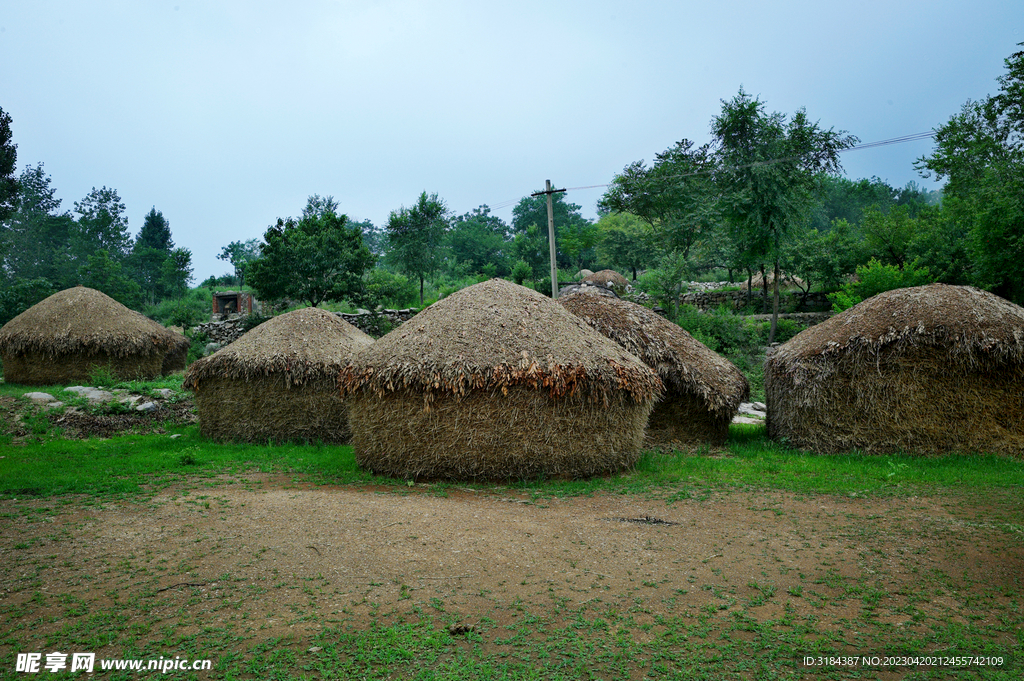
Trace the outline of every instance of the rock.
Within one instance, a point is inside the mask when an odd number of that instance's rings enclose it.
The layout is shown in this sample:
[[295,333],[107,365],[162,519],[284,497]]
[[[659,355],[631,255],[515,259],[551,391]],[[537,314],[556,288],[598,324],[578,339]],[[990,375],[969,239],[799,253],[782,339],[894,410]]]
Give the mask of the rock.
[[139,412],[150,412],[154,411],[158,408],[156,404],[148,401],[138,406],[134,409]]
[[607,287],[600,285],[585,283],[579,284],[570,284],[561,288],[558,292],[557,297],[574,293],[587,293],[612,297],[618,297],[609,283]]
[[759,425],[764,423],[764,421],[760,419],[744,416],[737,415],[732,419],[732,423],[745,424],[750,424]]
[[143,398],[137,395],[133,395],[122,398],[118,401],[126,405],[130,408],[135,406]]
[[153,390],[153,392],[157,394],[166,399],[171,398],[174,394],[173,389],[163,388]]
[[209,342],[205,347],[204,351],[204,355],[208,355],[212,354],[218,350],[222,347],[220,343],[216,342]]
[[55,401],[47,404],[45,406],[50,409],[54,409],[63,408],[65,403],[60,401]]
[[42,392],[32,392],[24,394],[24,397],[37,404],[44,404],[54,402],[55,398],[50,394]]
[[88,399],[90,403],[102,403],[109,402],[115,399],[115,395],[113,393],[96,388],[79,386],[74,386],[65,389],[65,391],[74,393],[81,397]]
[[765,404],[762,402],[753,402],[755,403],[751,403],[754,409],[764,412],[767,412],[767,408]]
[[71,392],[83,397],[83,394],[94,390],[94,388],[82,386],[73,386],[63,389],[67,392]]
[[170,439],[177,439],[183,436],[179,433],[176,434],[172,434],[170,437]]
[[743,415],[760,419],[766,418],[766,409],[762,403],[741,403],[738,409],[738,413]]

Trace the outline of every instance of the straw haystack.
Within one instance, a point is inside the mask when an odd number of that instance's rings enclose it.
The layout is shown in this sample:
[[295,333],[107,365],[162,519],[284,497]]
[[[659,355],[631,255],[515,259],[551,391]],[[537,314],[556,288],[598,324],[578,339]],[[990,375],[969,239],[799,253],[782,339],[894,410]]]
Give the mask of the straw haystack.
[[980,451],[1024,455],[1024,309],[977,288],[934,284],[881,293],[803,332],[769,353],[765,366],[769,436],[817,452],[839,452],[857,449],[878,453],[895,452],[927,453]]
[[617,343],[657,372],[665,386],[665,393],[652,412],[648,423],[647,436],[651,444],[711,442],[717,444],[724,442],[728,435],[728,428],[739,405],[750,394],[747,380],[734,365],[692,337],[688,332],[645,307],[628,301],[585,293],[574,293],[561,298],[557,301],[599,332]]
[[459,479],[512,479],[538,476],[585,477],[627,468],[638,460],[647,417],[663,386],[654,372],[546,296],[497,278],[459,291],[427,308],[359,354],[340,374],[341,393],[348,395],[356,461],[372,470],[392,476]]
[[345,404],[337,393],[336,383],[339,370],[347,363],[354,352],[372,344],[372,338],[334,314],[317,308],[304,308],[270,319],[215,353],[192,364],[184,376],[184,387],[194,392],[201,434],[219,441],[265,442],[269,440],[344,443],[350,438]]
[[3,361],[5,381],[34,385],[86,382],[97,368],[106,368],[117,379],[151,379],[162,375],[165,362],[174,363],[178,354],[187,352],[188,340],[94,289],[79,286],[59,292],[45,299],[8,322],[0,331],[0,355]]
[[617,271],[606,269],[585,277],[583,281],[601,285],[623,291],[629,283],[627,279]]

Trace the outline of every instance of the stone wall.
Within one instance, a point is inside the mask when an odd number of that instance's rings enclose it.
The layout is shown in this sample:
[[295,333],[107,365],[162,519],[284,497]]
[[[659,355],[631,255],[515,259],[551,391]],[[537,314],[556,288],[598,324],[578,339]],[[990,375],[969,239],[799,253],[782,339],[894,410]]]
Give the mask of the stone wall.
[[[380,330],[390,330],[378,327],[378,320],[384,321],[387,327],[395,328],[417,314],[419,310],[414,308],[408,308],[400,310],[384,309],[376,317],[372,312],[346,313],[337,313],[341,318],[375,338],[381,335]],[[206,333],[210,339],[211,343],[215,343],[222,347],[238,339],[245,332],[243,326],[244,316],[235,316],[226,320],[209,322],[192,327],[193,334],[201,332]]]
[[[703,311],[714,310],[724,305],[733,310],[742,309],[746,304],[747,296],[746,291],[695,290],[691,290],[680,297],[680,303],[692,305]],[[806,300],[806,309],[814,311],[826,311],[832,306],[825,293],[814,292],[807,295]],[[793,309],[802,299],[802,294],[798,292],[783,292],[780,296],[780,309]],[[759,290],[752,292],[751,299],[754,305],[759,305],[763,293]],[[636,292],[631,296],[639,302],[649,300],[649,296],[642,292]],[[771,297],[768,304],[771,305]]]

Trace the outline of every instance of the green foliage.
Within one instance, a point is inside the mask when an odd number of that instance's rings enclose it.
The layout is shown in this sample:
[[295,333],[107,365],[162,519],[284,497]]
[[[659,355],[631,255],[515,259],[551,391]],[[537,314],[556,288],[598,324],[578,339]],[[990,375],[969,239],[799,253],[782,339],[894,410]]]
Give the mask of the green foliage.
[[424,191],[411,208],[402,207],[397,211],[392,211],[385,227],[390,249],[387,257],[400,270],[419,279],[420,285],[420,304],[424,303],[424,278],[438,269],[443,259],[444,244],[449,226],[449,214],[446,204],[435,194],[429,195]]
[[658,267],[647,271],[638,278],[637,285],[640,290],[647,293],[664,309],[675,316],[679,298],[686,290],[682,283],[689,278],[690,264],[687,259],[682,253],[676,252],[662,256]]
[[260,245],[258,239],[251,239],[244,241],[233,241],[223,248],[216,258],[227,261],[233,266],[238,286],[243,286],[245,282],[246,272],[250,263],[260,256]]
[[[591,222],[580,214],[581,206],[566,201],[564,193],[552,194],[552,211],[555,229],[557,267],[578,270],[593,262],[596,256],[594,249],[597,235]],[[533,266],[535,277],[550,273],[550,252],[548,238],[547,197],[541,195],[522,198],[513,210],[512,233],[518,239],[519,235],[528,235],[528,242],[521,242],[519,250],[514,246],[515,258],[522,258]],[[528,255],[523,248],[527,243],[535,257]]]
[[1016,52],[1005,60],[1006,73],[999,77],[1000,92],[979,102],[968,101],[957,114],[935,132],[936,149],[932,155],[918,160],[917,167],[924,173],[934,173],[937,178],[947,178],[944,195],[952,200],[947,203],[952,218],[966,227],[972,268],[971,277],[975,283],[1020,303],[1024,303],[1024,285],[1020,276],[1024,245],[1024,211],[1021,201],[1021,191],[1024,186],[1024,146],[1019,142],[1024,134],[1024,116],[1021,95],[1024,90],[1024,52]]
[[39,278],[28,280],[18,278],[6,283],[0,287],[0,326],[5,324],[19,314],[49,296],[56,292],[51,284],[47,279]]
[[368,271],[364,277],[364,284],[366,292],[366,297],[371,309],[380,306],[387,308],[404,308],[415,304],[417,297],[417,290],[414,282],[404,275],[394,273],[384,268],[377,267]]
[[615,266],[631,269],[634,281],[637,277],[637,270],[645,268],[657,261],[657,249],[653,227],[636,216],[627,213],[611,212],[601,217],[596,224],[599,236],[597,250],[603,262],[607,262]]
[[127,307],[135,307],[141,303],[141,290],[138,284],[129,277],[123,270],[121,263],[111,258],[106,250],[98,250],[94,254],[87,256],[86,261],[78,270],[78,280],[84,286],[95,289],[104,293]]
[[74,204],[75,212],[79,214],[76,230],[71,241],[71,250],[75,258],[80,262],[100,250],[106,251],[112,260],[120,262],[127,256],[131,241],[128,231],[128,221],[124,214],[126,209],[116,190],[105,186],[100,189],[93,187],[87,196]]
[[843,219],[835,221],[827,232],[821,232],[815,229],[797,231],[784,249],[780,263],[783,271],[803,279],[806,283],[805,292],[809,292],[810,286],[817,286],[826,291],[836,290],[855,271],[859,250],[849,224]]
[[193,333],[190,329],[186,328],[185,332],[185,336],[190,339],[190,346],[187,353],[187,363],[189,364],[200,359],[204,356],[206,346],[211,340],[208,334],[204,332],[199,332]]
[[332,198],[313,195],[309,199],[301,219],[280,220],[265,233],[260,257],[250,263],[248,269],[250,282],[260,298],[267,301],[291,298],[316,306],[322,302],[346,299],[358,304],[365,299],[362,276],[373,265],[375,257],[363,243],[360,229],[347,226],[347,216],[336,214],[337,205]]
[[907,263],[910,247],[915,235],[920,232],[920,225],[918,220],[910,216],[910,209],[905,206],[897,206],[885,213],[873,206],[864,211],[862,229],[866,246],[870,254],[882,261],[901,268]]
[[509,228],[499,217],[491,215],[488,206],[484,205],[472,211],[456,218],[453,222],[447,234],[447,244],[449,252],[454,261],[467,264],[471,273],[484,273],[491,277],[503,276],[509,272],[507,260],[507,250],[509,235]]
[[511,278],[517,285],[522,285],[525,280],[533,276],[533,268],[524,259],[519,259],[513,264],[511,272]]
[[927,267],[918,267],[916,263],[909,263],[902,269],[894,265],[886,265],[873,258],[867,265],[857,267],[856,272],[858,281],[847,282],[840,291],[829,295],[837,312],[845,310],[868,298],[886,291],[934,283],[934,279]]
[[206,288],[201,287],[191,290],[181,297],[174,299],[165,299],[153,305],[146,306],[142,311],[146,316],[166,326],[179,326],[186,329],[204,321],[210,316],[212,308],[212,292]]
[[0,108],[0,222],[6,221],[14,212],[19,198],[19,186],[17,180],[14,176],[17,162],[17,146],[12,141],[12,133],[10,125],[12,121],[11,116]]

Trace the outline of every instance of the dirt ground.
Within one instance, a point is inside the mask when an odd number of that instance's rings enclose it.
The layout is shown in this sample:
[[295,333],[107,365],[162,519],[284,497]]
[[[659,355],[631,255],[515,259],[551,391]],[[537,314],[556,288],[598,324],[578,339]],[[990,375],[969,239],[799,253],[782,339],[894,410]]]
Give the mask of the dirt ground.
[[77,603],[93,612],[135,600],[143,640],[171,626],[181,635],[229,626],[243,636],[307,640],[320,629],[343,621],[354,628],[392,619],[412,607],[427,608],[452,623],[490,623],[496,631],[526,611],[576,608],[587,603],[634,609],[638,636],[663,613],[709,610],[724,616],[738,609],[759,620],[778,620],[784,609],[796,617],[812,616],[826,627],[851,627],[869,606],[876,621],[925,633],[930,618],[981,625],[1021,592],[1024,558],[1020,528],[1001,521],[1004,514],[1019,514],[1019,498],[978,506],[965,499],[919,498],[870,499],[736,492],[671,502],[619,495],[532,500],[495,492],[457,491],[438,497],[415,486],[405,491],[298,486],[285,479],[257,475],[216,485],[167,490],[146,502],[48,509],[44,502],[0,501],[0,608],[9,613],[34,602],[43,604],[32,633],[41,639],[67,625],[67,603]]

